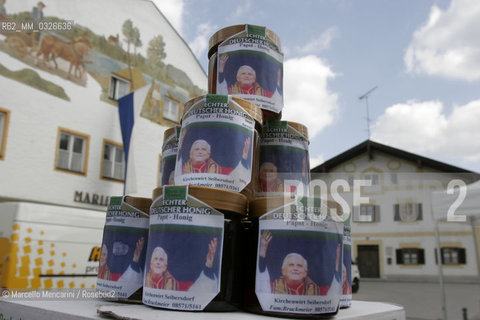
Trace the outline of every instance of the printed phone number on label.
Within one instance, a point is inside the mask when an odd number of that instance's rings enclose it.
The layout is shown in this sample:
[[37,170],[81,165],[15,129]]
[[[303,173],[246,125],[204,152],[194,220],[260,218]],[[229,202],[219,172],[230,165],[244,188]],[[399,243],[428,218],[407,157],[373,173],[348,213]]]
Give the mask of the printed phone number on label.
[[202,310],[202,306],[198,304],[185,303],[181,303],[176,302],[172,303],[172,307],[175,308],[186,310]]

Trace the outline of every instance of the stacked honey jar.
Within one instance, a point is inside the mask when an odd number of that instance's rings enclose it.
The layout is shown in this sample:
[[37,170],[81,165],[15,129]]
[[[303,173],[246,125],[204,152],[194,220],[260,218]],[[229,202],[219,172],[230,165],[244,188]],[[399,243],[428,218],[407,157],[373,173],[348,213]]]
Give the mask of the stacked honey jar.
[[[252,312],[279,316],[308,317],[330,316],[338,312],[339,306],[350,306],[351,293],[342,278],[344,247],[344,224],[341,215],[341,207],[335,202],[309,195],[309,164],[307,127],[296,122],[281,120],[283,104],[283,58],[279,37],[268,28],[251,25],[236,25],[219,30],[210,38],[208,82],[209,94],[192,99],[185,104],[180,126],[166,130],[162,150],[162,187],[154,189],[151,199],[127,197],[113,197],[107,213],[97,287],[99,291],[116,290],[118,299],[136,300],[153,307],[190,311],[232,311],[242,309]],[[342,288],[346,295],[342,301]]]

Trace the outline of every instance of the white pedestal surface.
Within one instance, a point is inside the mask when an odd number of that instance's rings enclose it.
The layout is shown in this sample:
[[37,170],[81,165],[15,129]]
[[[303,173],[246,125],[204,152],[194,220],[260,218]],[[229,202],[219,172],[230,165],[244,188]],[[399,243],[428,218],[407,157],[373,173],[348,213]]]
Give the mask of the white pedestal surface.
[[[223,320],[227,319],[238,320],[259,320],[274,319],[273,317],[241,312],[220,312],[216,313],[210,312],[191,312],[171,311],[152,308],[141,304],[127,304],[111,302],[100,300],[62,300],[56,301],[48,300],[11,300],[0,298],[0,319],[23,320],[68,320],[105,319],[105,316],[120,319],[131,319],[154,320],[158,319],[193,320]],[[353,300],[351,308],[341,309],[333,319],[380,320],[406,320],[405,310],[402,306],[379,302],[359,301]]]

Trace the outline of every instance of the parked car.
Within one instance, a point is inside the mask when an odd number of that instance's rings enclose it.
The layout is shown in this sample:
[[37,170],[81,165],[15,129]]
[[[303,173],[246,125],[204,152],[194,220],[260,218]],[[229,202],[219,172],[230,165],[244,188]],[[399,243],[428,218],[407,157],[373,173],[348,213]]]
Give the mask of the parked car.
[[352,266],[351,270],[352,276],[352,292],[355,293],[359,290],[360,274],[358,268],[358,267],[355,262],[352,262]]

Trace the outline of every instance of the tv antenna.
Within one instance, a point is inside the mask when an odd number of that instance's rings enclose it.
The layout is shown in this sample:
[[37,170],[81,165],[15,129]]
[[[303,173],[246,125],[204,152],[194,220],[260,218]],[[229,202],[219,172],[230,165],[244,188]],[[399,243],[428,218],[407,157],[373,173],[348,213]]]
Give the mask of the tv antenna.
[[367,124],[368,138],[370,141],[370,124],[369,109],[368,98],[371,93],[376,89],[379,87],[377,86],[374,87],[362,95],[357,99],[361,100],[365,100],[366,104],[366,116]]

